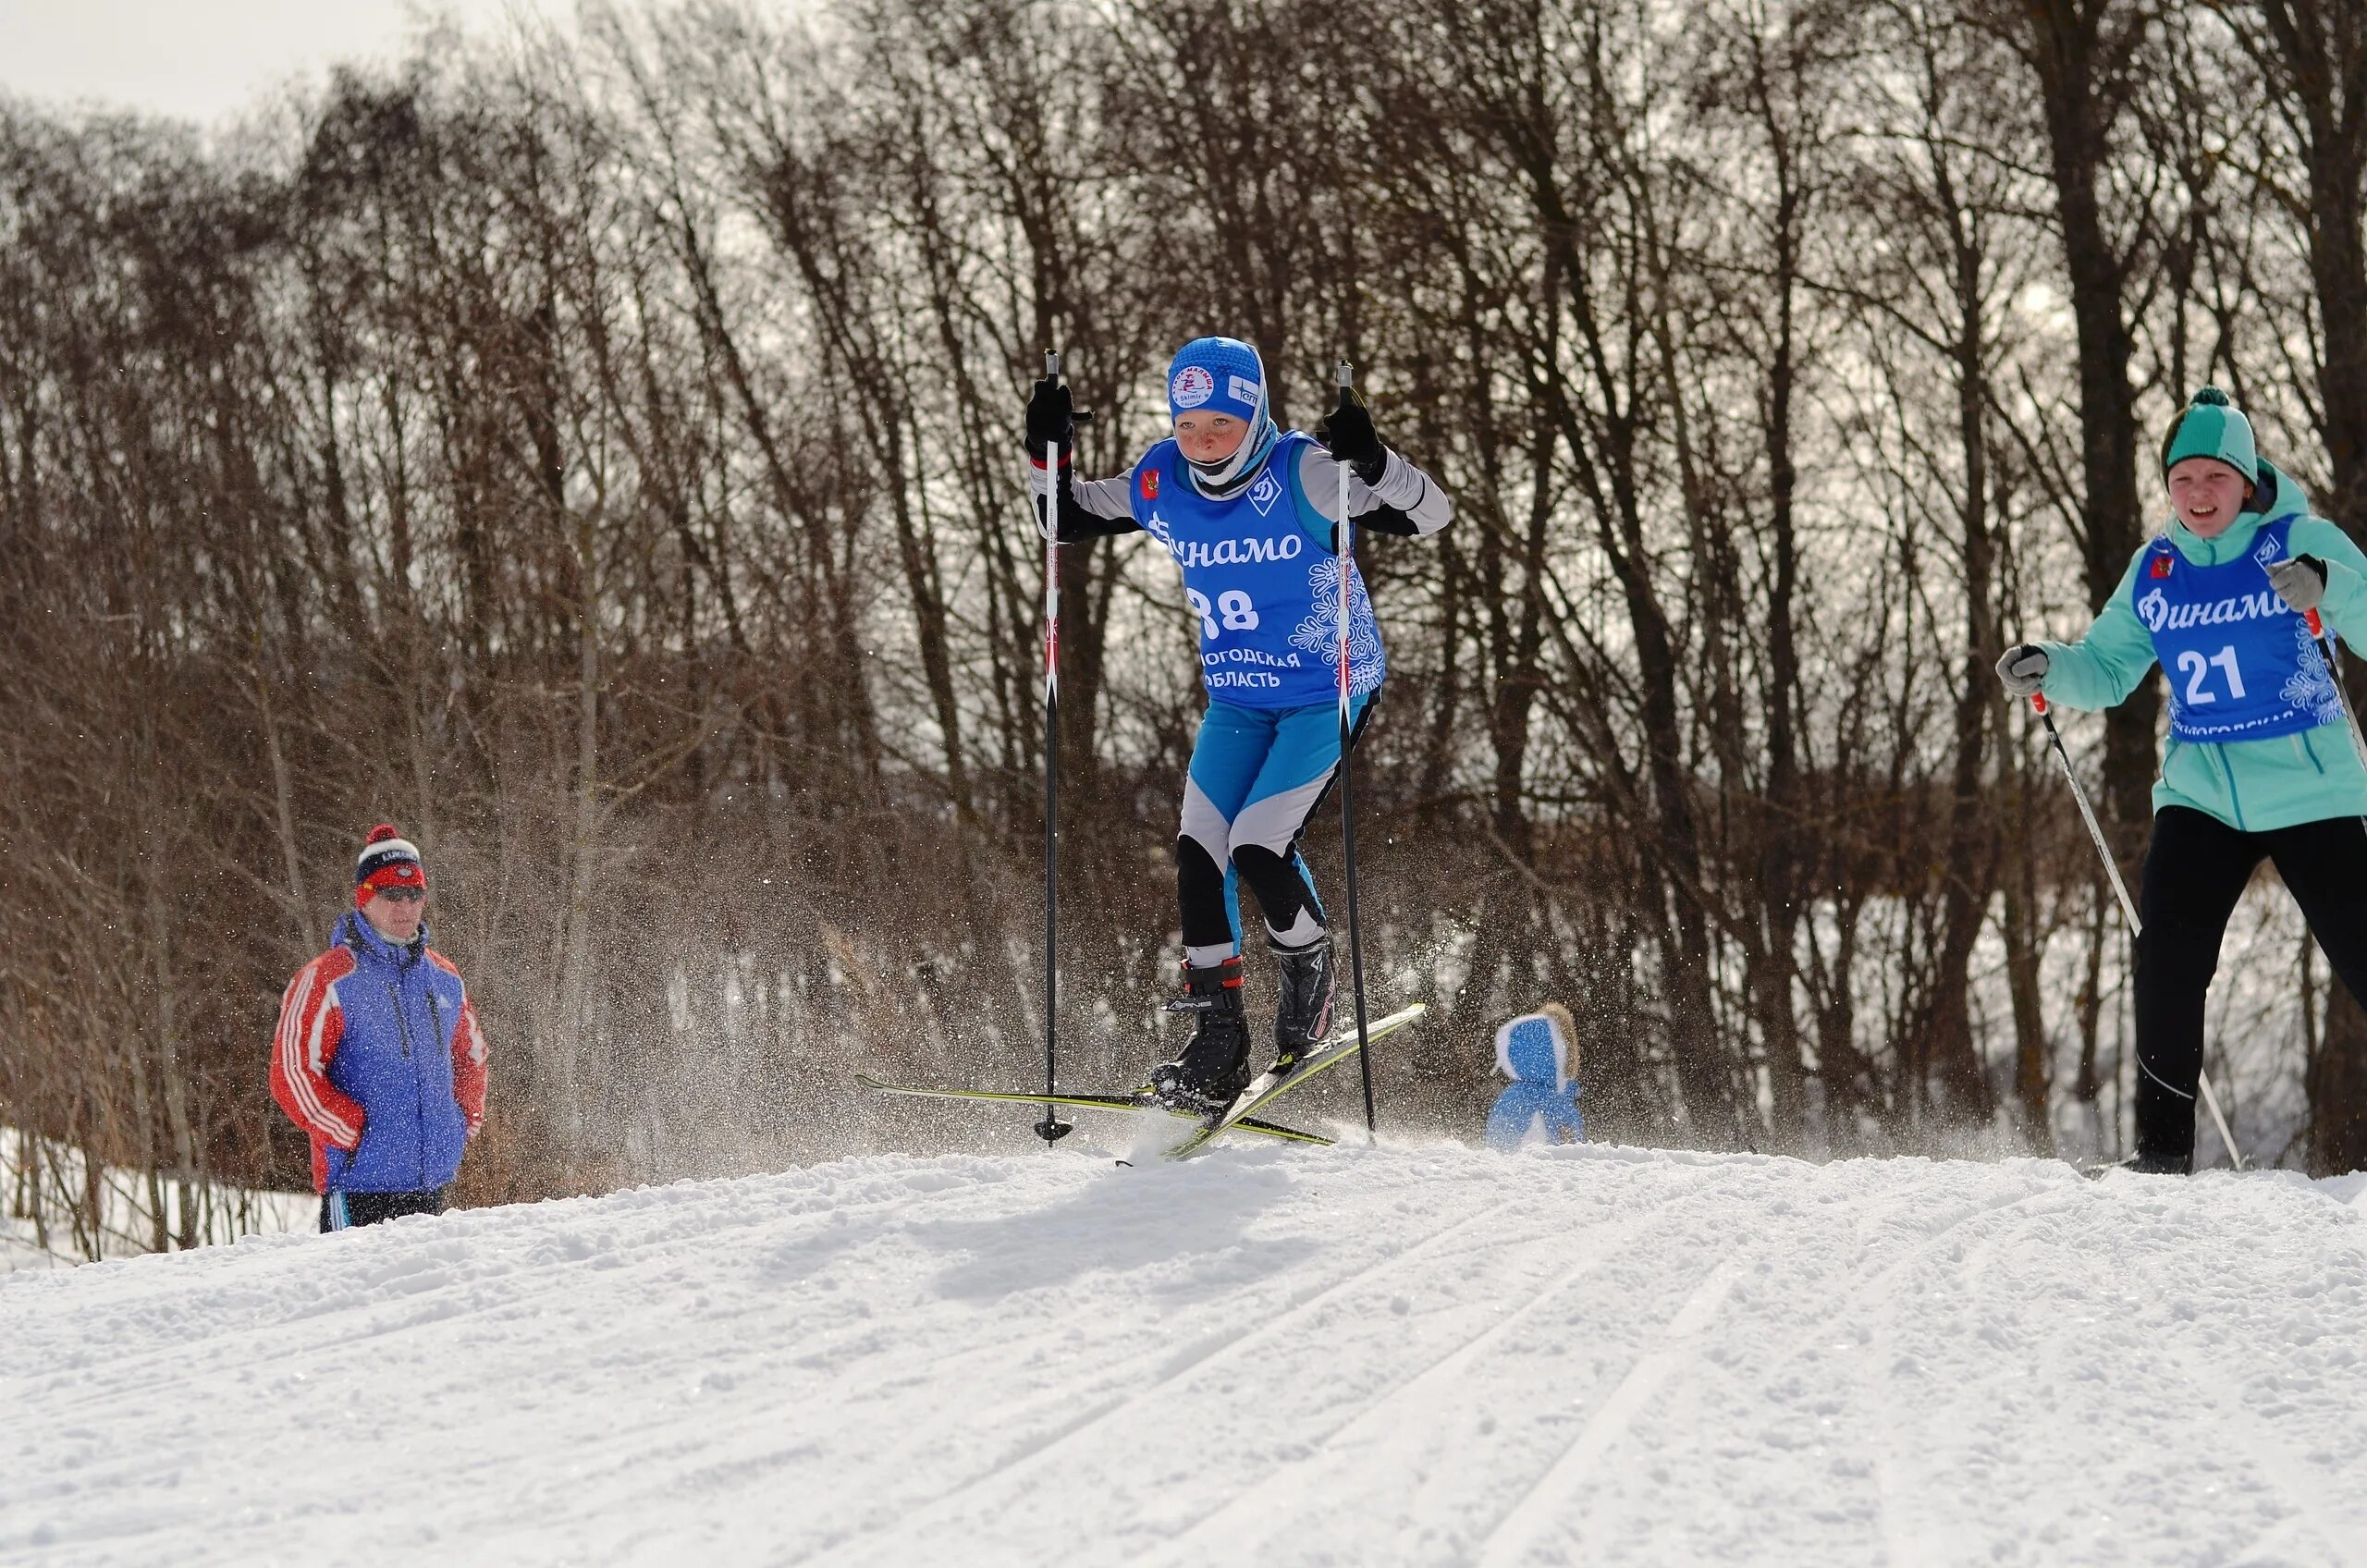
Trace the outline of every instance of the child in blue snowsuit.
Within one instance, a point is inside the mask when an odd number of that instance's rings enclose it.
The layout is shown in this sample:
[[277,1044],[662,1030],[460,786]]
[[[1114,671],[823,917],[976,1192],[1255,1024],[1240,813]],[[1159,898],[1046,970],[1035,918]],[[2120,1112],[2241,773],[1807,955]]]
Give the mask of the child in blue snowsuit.
[[[1152,1085],[1170,1103],[1204,1109],[1227,1104],[1250,1081],[1236,886],[1245,879],[1257,898],[1282,983],[1275,1031],[1277,1067],[1285,1067],[1329,1031],[1334,975],[1329,925],[1297,845],[1303,826],[1328,790],[1340,763],[1337,678],[1340,465],[1348,465],[1347,512],[1358,528],[1407,536],[1434,533],[1451,520],[1449,497],[1427,474],[1380,442],[1367,410],[1350,395],[1313,435],[1277,427],[1258,351],[1238,339],[1205,337],[1185,345],[1171,361],[1166,380],[1173,435],[1152,446],[1122,476],[1079,482],[1069,466],[1074,428],[1070,389],[1050,379],[1036,383],[1026,411],[1039,522],[1064,543],[1137,531],[1155,538],[1180,568],[1208,701],[1189,766],[1175,848],[1186,990],[1177,1008],[1197,1014],[1196,1032],[1178,1060],[1154,1069]],[[1353,739],[1385,676],[1385,656],[1363,581],[1347,561]],[[1045,472],[1046,447],[1058,445],[1058,474]],[[1048,521],[1044,499],[1057,488],[1058,510]]]
[[1571,1078],[1576,1062],[1574,1024],[1567,1010],[1551,1001],[1537,1012],[1512,1020],[1498,1030],[1496,1039],[1498,1070],[1513,1081],[1498,1096],[1487,1121],[1486,1138],[1491,1147],[1507,1152],[1519,1148],[1540,1125],[1547,1143],[1584,1141],[1584,1123],[1575,1103],[1583,1091]]

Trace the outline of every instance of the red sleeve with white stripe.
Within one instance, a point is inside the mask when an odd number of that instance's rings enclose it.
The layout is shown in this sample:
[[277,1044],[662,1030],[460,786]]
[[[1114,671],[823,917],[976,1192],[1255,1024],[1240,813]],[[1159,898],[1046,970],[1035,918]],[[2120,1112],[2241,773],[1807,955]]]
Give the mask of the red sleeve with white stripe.
[[487,1052],[472,1003],[464,997],[460,1015],[451,1040],[455,1096],[465,1119],[469,1133],[473,1136],[482,1127],[487,1082]]
[[351,954],[338,948],[309,963],[291,981],[284,997],[274,1045],[270,1079],[273,1097],[313,1142],[350,1150],[359,1145],[365,1118],[361,1106],[328,1082],[327,1070],[342,1036],[343,1018],[336,984],[354,968]]

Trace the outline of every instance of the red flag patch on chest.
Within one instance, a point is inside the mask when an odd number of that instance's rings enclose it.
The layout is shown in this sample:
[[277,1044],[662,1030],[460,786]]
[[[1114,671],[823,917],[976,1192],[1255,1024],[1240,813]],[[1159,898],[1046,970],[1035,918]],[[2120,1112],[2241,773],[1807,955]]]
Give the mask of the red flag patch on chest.
[[2172,559],[2167,554],[2156,555],[2151,564],[2150,570],[2151,577],[2156,579],[2165,579],[2172,574]]
[[1145,499],[1153,500],[1158,499],[1159,489],[1159,473],[1156,469],[1147,469],[1142,472],[1140,487],[1142,496]]

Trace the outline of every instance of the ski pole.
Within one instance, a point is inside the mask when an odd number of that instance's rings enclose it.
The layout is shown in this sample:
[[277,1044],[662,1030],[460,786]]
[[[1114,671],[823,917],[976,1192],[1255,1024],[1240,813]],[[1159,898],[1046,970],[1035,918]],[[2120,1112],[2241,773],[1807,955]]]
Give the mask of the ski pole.
[[[2030,701],[2034,712],[2041,717],[2058,762],[2094,845],[2111,880],[2133,937],[2141,937],[2143,925],[2116,860],[2112,855],[2086,792],[2076,773],[2042,692],[2032,692]],[[2234,1170],[2245,1170],[2244,1158],[2224,1115],[2207,1072],[2198,1064],[2198,1079],[2201,1094],[2232,1161]]]
[[[1033,1130],[1049,1145],[1071,1132],[1073,1124],[1060,1121],[1050,1096],[1056,1093],[1057,974],[1057,833],[1059,585],[1059,504],[1061,494],[1058,439],[1046,443],[1044,455],[1047,481],[1044,519],[1045,545],[1044,683],[1045,729],[1045,989],[1044,993],[1045,1093],[1043,1118]],[[1061,370],[1058,351],[1045,350],[1046,379],[1057,383]]]
[[[1361,954],[1352,784],[1351,611],[1350,577],[1354,568],[1353,530],[1349,513],[1349,463],[1339,459],[1337,546],[1338,681],[1341,807],[1349,949],[1360,1068],[1368,1136],[1377,1137],[1377,1118],[1367,1031],[1367,1014]],[[1349,409],[1352,394],[1352,364],[1344,358],[1338,362],[1337,373],[1341,410]]]

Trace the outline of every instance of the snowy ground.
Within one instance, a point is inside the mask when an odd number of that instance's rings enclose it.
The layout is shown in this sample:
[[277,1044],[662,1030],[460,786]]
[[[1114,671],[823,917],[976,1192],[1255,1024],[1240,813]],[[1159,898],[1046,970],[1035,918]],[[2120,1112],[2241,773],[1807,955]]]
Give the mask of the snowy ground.
[[0,1560],[11,1563],[2367,1563],[2367,1177],[2080,1178],[2052,1163],[1804,1162],[1582,1147],[1505,1158],[1459,1149],[1229,1149],[1190,1165],[1112,1166],[1076,1137],[1058,1152],[1015,1158],[875,1157],[774,1176],[692,1184],[0,1279]]

